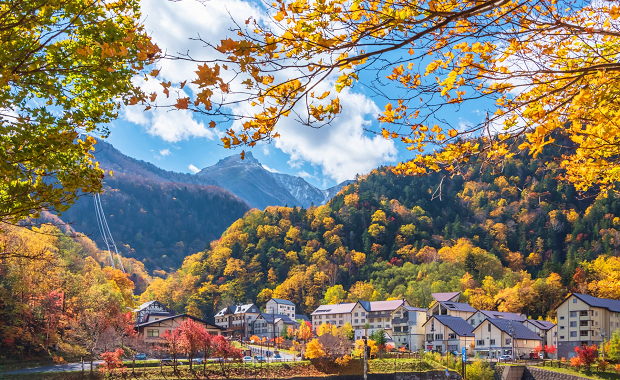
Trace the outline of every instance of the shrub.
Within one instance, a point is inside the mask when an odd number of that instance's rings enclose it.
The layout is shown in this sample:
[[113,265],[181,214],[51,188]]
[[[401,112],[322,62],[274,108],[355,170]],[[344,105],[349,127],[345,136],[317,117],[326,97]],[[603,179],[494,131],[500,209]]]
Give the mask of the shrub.
[[576,368],[579,369],[583,363],[582,362],[579,356],[575,356],[577,357],[570,358],[570,364],[571,366]]
[[476,359],[473,364],[468,366],[467,369],[466,378],[469,380],[494,380],[494,372],[486,361]]
[[599,360],[598,363],[598,370],[601,371],[606,371],[609,365],[609,362],[603,360]]

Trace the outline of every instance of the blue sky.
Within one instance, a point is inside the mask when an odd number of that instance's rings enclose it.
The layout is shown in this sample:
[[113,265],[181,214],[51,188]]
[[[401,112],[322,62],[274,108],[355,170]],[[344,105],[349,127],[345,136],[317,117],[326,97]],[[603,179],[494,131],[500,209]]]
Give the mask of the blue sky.
[[[385,100],[370,97],[364,89],[364,79],[362,75],[362,81],[350,91],[345,90],[339,96],[344,109],[343,114],[330,126],[317,130],[298,125],[291,118],[277,127],[283,137],[271,144],[258,145],[251,150],[254,156],[269,169],[284,173],[303,176],[310,183],[320,188],[330,187],[345,179],[352,179],[357,174],[364,174],[380,165],[393,164],[414,157],[401,143],[365,133],[363,127],[377,127],[376,116],[385,106]],[[126,155],[150,162],[166,170],[189,173],[214,164],[223,157],[240,153],[242,149],[230,150],[222,148],[219,137],[224,126],[218,126],[217,130],[206,128],[210,120],[185,111],[171,111],[159,110],[144,112],[138,105],[123,110],[121,117],[113,123],[108,141]],[[197,58],[207,59],[214,54],[189,38],[199,35],[214,41],[231,37],[229,12],[240,20],[261,13],[252,3],[241,0],[212,0],[204,2],[189,0],[178,2],[155,0],[141,0],[146,27],[155,41],[165,52],[174,53],[190,51]],[[159,64],[162,79],[178,83],[194,76],[195,64],[176,61],[164,61]],[[441,114],[455,126],[480,121],[478,109],[464,108],[457,113],[447,111]],[[148,92],[162,90],[158,84],[152,81],[148,83],[141,83]]]

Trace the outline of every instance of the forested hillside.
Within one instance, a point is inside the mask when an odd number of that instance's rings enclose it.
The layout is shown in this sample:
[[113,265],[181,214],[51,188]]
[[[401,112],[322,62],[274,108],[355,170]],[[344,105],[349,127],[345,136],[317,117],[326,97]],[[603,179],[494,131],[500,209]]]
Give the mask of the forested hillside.
[[87,237],[70,233],[65,234],[49,224],[30,229],[1,223],[0,231],[0,358],[13,357],[24,359],[32,356],[49,354],[50,347],[58,347],[64,354],[80,357],[99,349],[98,341],[107,328],[122,331],[133,322],[127,312],[135,308],[133,292],[145,288],[150,281],[143,264],[133,259],[121,258],[127,275],[110,266],[108,253],[101,250]]
[[[115,173],[113,177],[107,176],[104,180],[104,193],[100,196],[110,229],[117,245],[124,255],[141,261],[149,271],[171,271],[178,268],[186,256],[204,250],[210,241],[217,238],[232,222],[244,214],[250,208],[240,199],[216,186],[208,186],[159,181],[122,173]],[[100,246],[104,246],[97,225],[97,218],[92,197],[83,197],[62,216],[63,221],[72,223],[73,228],[92,237]]]
[[142,296],[142,300],[157,299],[177,309],[183,308],[210,318],[216,309],[226,304],[258,300],[259,305],[271,296],[293,300],[303,312],[310,313],[319,303],[358,299],[373,300],[406,297],[413,306],[428,306],[432,292],[461,290],[464,298],[477,308],[522,312],[535,317],[552,317],[553,308],[569,290],[574,289],[605,297],[620,298],[618,281],[606,281],[608,277],[620,275],[619,247],[620,203],[615,193],[595,199],[579,196],[573,187],[557,180],[553,164],[545,165],[550,156],[540,155],[535,159],[525,155],[517,155],[507,161],[500,176],[493,173],[491,168],[472,167],[463,177],[445,178],[441,186],[441,198],[435,191],[442,181],[438,176],[416,178],[395,176],[388,167],[379,168],[345,188],[326,205],[307,209],[270,207],[263,211],[253,210],[231,225],[221,239],[212,243],[210,249],[187,258],[182,268],[167,279],[156,279]]

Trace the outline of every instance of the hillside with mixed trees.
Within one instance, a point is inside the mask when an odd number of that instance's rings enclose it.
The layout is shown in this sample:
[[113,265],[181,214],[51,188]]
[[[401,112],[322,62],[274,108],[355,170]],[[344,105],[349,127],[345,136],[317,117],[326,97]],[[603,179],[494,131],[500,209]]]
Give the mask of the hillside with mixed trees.
[[[619,281],[607,281],[620,275],[620,261],[617,257],[620,245],[620,201],[615,193],[595,198],[578,194],[572,186],[558,180],[553,164],[544,165],[552,157],[541,155],[534,159],[521,153],[507,160],[500,174],[494,174],[493,168],[472,167],[465,175],[442,179],[438,176],[416,177],[397,176],[387,167],[378,168],[345,188],[326,205],[307,209],[268,206],[264,211],[252,210],[231,225],[219,240],[212,242],[208,250],[188,257],[178,271],[164,279],[155,279],[142,295],[142,301],[157,299],[178,310],[184,309],[199,316],[211,317],[218,308],[233,303],[257,301],[260,306],[271,296],[293,300],[303,312],[310,313],[318,304],[345,301],[406,298],[412,305],[426,307],[431,301],[431,292],[463,291],[463,299],[477,308],[526,313],[532,317],[552,318],[554,308],[570,290],[576,290],[603,297],[620,298]],[[441,198],[436,191],[441,182]]]

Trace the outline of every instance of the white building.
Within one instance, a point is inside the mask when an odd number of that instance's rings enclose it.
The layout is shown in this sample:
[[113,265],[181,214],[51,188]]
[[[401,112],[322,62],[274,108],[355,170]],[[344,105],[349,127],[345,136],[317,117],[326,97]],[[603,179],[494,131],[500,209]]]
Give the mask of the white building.
[[294,321],[296,312],[295,309],[296,308],[294,303],[288,300],[279,299],[275,298],[271,298],[266,304],[266,308],[265,313],[268,314],[279,314],[286,315]]
[[503,355],[509,355],[516,359],[523,358],[529,358],[530,353],[535,352],[534,348],[541,344],[542,339],[535,333],[519,322],[511,320],[492,318],[487,318],[474,329],[475,341],[475,352],[480,356],[490,358],[498,358]]
[[426,349],[431,350],[436,350],[442,352],[455,352],[459,354],[464,346],[470,353],[471,349],[471,344],[474,339],[473,329],[471,325],[461,317],[457,317],[446,315],[432,315],[424,324],[425,333],[426,337],[425,341]]
[[468,318],[467,322],[475,328],[481,324],[485,319],[490,318],[498,319],[511,320],[519,323],[523,323],[527,320],[525,317],[519,314],[515,313],[503,312],[483,310],[479,310]]

